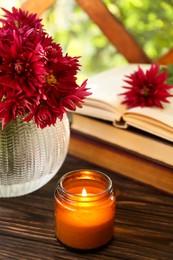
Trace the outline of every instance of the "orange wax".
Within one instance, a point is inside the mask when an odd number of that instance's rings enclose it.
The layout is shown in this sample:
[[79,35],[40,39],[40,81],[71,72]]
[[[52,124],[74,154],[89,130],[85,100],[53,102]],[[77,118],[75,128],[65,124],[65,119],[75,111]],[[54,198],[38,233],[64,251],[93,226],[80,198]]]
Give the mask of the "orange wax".
[[[80,172],[84,173],[77,179],[77,185],[74,177],[77,175],[78,171],[72,172],[73,177],[71,182],[65,185],[66,189],[63,188],[63,192],[66,192],[67,198],[61,193],[56,192],[55,197],[55,229],[56,237],[64,244],[69,247],[77,249],[88,250],[98,248],[106,244],[110,241],[113,236],[113,232],[115,212],[115,197],[111,190],[107,191],[107,178],[105,181],[106,183],[100,182],[96,182],[95,178],[96,178],[98,174],[100,179],[100,173],[103,179],[108,177],[99,172],[94,171],[82,170]],[[79,191],[83,185],[88,193],[84,197]],[[93,174],[96,177],[90,179]],[[86,172],[88,178],[86,181]]]

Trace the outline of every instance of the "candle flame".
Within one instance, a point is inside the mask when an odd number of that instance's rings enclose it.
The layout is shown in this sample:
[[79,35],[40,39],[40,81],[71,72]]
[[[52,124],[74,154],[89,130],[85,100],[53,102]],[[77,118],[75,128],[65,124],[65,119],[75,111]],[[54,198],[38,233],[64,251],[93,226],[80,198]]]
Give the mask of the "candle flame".
[[82,196],[87,196],[87,192],[85,188],[83,188],[82,191]]

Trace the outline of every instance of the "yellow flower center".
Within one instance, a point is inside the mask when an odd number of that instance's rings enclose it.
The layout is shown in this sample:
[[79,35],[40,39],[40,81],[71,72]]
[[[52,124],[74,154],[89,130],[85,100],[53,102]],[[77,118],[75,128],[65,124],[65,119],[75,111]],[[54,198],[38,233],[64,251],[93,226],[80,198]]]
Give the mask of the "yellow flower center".
[[4,102],[6,100],[6,96],[4,94],[1,100],[1,102]]
[[151,91],[152,90],[148,87],[144,87],[141,91],[141,94],[144,96],[149,96],[149,95]]
[[23,67],[22,66],[20,63],[16,63],[15,66],[15,71],[19,74],[23,71]]
[[50,74],[46,76],[46,82],[50,85],[55,85],[57,82],[56,77],[52,74]]

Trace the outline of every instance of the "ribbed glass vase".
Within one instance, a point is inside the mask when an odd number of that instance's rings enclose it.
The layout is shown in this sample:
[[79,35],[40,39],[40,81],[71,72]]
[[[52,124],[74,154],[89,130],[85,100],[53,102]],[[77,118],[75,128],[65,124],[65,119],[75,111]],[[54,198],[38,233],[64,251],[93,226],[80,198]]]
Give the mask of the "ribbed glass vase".
[[62,121],[57,120],[56,126],[47,127],[40,130],[33,121],[26,123],[19,121],[21,120],[12,121],[5,126],[4,130],[0,130],[0,197],[14,197],[24,195],[32,192],[38,189],[47,183],[58,171],[62,165],[67,154],[69,139],[69,135],[70,135],[68,118],[65,115]]

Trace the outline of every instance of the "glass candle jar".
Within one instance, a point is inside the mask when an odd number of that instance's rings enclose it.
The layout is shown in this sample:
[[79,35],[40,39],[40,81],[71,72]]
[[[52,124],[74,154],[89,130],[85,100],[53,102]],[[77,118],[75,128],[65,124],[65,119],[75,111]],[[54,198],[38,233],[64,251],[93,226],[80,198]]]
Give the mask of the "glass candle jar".
[[60,178],[55,194],[55,231],[57,239],[66,246],[73,249],[88,250],[96,249],[105,245],[112,239],[114,230],[115,205],[116,199],[112,186],[112,182],[110,178],[103,173],[93,170],[76,170],[66,174]]

